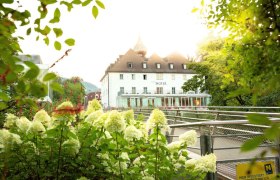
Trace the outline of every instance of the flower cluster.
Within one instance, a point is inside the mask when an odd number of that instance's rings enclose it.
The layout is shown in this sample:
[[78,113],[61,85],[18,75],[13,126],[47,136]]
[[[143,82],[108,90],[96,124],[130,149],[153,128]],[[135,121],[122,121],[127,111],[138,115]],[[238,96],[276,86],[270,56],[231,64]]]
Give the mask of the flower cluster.
[[159,128],[166,129],[167,127],[167,120],[164,113],[158,109],[154,109],[151,114],[147,122],[148,129],[152,129],[156,127],[161,127]]
[[115,110],[111,111],[108,118],[105,122],[105,127],[107,131],[112,132],[120,132],[124,131],[126,125],[125,121],[122,116],[121,113]]
[[[162,130],[167,129],[167,121],[163,112],[158,109],[153,110],[149,118],[147,123],[134,119],[134,114],[132,110],[121,112],[115,110],[107,112],[103,111],[98,101],[92,101],[86,111],[84,116],[77,116],[77,121],[72,121],[72,114],[67,111],[62,111],[74,108],[70,102],[65,102],[58,106],[51,118],[45,110],[41,110],[36,113],[32,121],[24,117],[19,117],[7,113],[4,128],[0,130],[0,156],[4,158],[0,163],[1,168],[5,166],[4,162],[9,162],[8,175],[7,179],[17,179],[21,177],[28,179],[39,177],[43,179],[55,179],[58,177],[62,177],[66,179],[110,179],[114,176],[114,179],[144,179],[148,180],[159,179],[173,179],[185,177],[186,173],[201,174],[199,173],[215,172],[216,168],[216,158],[214,154],[210,154],[197,159],[189,159],[186,147],[195,144],[198,136],[194,130],[188,131],[179,136],[179,140],[168,144]],[[24,172],[19,172],[18,169],[24,169]],[[14,163],[22,160],[23,163]],[[34,171],[37,167],[38,171]]]

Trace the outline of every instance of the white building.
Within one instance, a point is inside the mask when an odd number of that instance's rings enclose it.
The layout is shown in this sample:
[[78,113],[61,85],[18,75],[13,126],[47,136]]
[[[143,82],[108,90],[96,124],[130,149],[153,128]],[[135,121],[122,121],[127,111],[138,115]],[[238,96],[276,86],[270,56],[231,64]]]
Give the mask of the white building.
[[187,68],[187,59],[181,55],[177,54],[173,54],[166,57],[162,58],[155,54],[154,54],[147,58],[146,56],[146,49],[140,39],[139,39],[134,49],[130,49],[125,54],[120,56],[114,63],[109,66],[101,80],[101,100],[104,107],[147,107],[152,106],[156,107],[169,106],[203,106],[208,104],[211,96],[208,94],[198,92],[192,92],[184,93],[181,87],[184,83],[186,81],[196,74]]

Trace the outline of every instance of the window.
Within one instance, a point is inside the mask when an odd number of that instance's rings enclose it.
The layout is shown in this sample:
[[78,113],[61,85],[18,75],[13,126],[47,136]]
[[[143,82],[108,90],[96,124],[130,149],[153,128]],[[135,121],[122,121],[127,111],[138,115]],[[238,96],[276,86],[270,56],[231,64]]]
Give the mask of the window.
[[147,75],[145,73],[143,76],[143,80],[147,80]]
[[143,64],[143,68],[146,69],[147,67],[147,63],[145,61]]
[[172,94],[176,94],[176,92],[175,87],[172,87]]
[[171,77],[172,80],[175,80],[175,74],[172,74]]
[[156,68],[159,69],[161,68],[161,64],[160,63],[156,63]]
[[182,64],[182,67],[183,69],[187,69],[187,65],[186,64]]
[[136,87],[132,87],[132,94],[136,94]]
[[135,74],[132,74],[132,80],[135,80]]
[[186,75],[187,74],[183,74],[183,80],[187,80]]
[[144,87],[143,89],[143,93],[145,94],[149,94],[148,93],[147,87]]
[[124,87],[120,87],[120,94],[124,94]]
[[156,75],[156,80],[163,80],[163,74],[159,73],[157,74]]
[[132,68],[132,63],[129,62],[128,64],[128,68]]
[[156,94],[163,94],[163,87],[157,87],[156,90]]
[[123,80],[123,74],[120,74],[120,80]]
[[174,67],[173,63],[170,63],[169,65],[169,69],[173,69]]

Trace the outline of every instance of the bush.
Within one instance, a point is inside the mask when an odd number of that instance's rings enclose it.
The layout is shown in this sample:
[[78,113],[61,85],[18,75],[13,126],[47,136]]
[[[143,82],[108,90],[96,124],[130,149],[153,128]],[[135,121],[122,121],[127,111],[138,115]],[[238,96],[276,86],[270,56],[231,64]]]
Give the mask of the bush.
[[89,104],[95,106],[87,108],[89,111],[78,113],[74,109],[70,102],[65,102],[54,111],[51,118],[44,110],[40,110],[31,121],[24,117],[17,117],[11,114],[7,114],[4,127],[6,129],[0,129],[0,155],[1,159],[0,164],[2,179],[117,179],[172,179],[180,177],[190,179],[203,179],[207,172],[215,172],[216,168],[216,157],[212,154],[205,156],[200,159],[189,159],[186,148],[196,142],[197,136],[195,131],[189,131],[179,137],[179,141],[168,144],[163,133],[168,130],[167,121],[163,112],[157,109],[153,110],[147,123],[134,119],[133,110],[122,112],[115,111],[105,112],[95,102]]

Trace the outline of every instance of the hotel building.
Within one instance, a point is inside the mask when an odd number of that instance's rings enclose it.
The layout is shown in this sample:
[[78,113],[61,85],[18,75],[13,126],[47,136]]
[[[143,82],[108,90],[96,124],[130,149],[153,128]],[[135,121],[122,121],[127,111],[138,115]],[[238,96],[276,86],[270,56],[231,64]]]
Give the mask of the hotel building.
[[181,88],[184,83],[195,75],[195,72],[187,68],[188,59],[179,54],[172,54],[164,58],[159,57],[156,53],[146,58],[146,49],[140,38],[134,48],[135,49],[129,49],[125,54],[120,56],[113,64],[110,64],[101,80],[101,102],[105,108],[116,107],[157,107],[200,106],[204,106],[209,103],[211,96],[208,94],[197,91],[185,92]]

